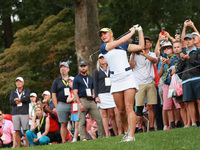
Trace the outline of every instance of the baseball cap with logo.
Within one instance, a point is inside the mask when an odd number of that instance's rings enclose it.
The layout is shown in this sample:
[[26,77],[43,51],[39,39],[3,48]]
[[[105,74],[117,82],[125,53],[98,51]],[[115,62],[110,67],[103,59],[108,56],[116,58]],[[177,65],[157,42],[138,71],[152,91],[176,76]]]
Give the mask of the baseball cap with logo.
[[80,61],[79,64],[79,66],[87,66],[87,62],[85,61]]
[[31,92],[30,97],[37,97],[37,94],[36,93],[32,93]]
[[161,47],[160,51],[162,52],[165,47],[171,47],[172,49],[172,45],[171,42],[167,41],[169,42],[165,42],[163,46]]
[[102,57],[104,57],[102,53],[100,53],[98,57],[100,59]]
[[18,80],[24,82],[24,79],[22,77],[18,77],[14,80],[17,81]]
[[101,37],[101,33],[104,32],[111,32],[113,31],[109,28],[102,28],[98,33],[99,37]]
[[59,67],[64,66],[69,68],[69,66],[67,62],[61,62],[59,66]]
[[184,40],[187,38],[193,39],[191,38],[195,39],[194,38],[193,34],[186,34],[184,38]]
[[46,91],[43,92],[42,96],[47,95],[51,95],[51,93],[50,92],[46,90]]
[[70,77],[66,80],[72,80],[73,82],[74,78],[73,76],[68,76]]
[[199,33],[195,32],[191,33],[194,35],[198,35],[196,36],[200,37]]

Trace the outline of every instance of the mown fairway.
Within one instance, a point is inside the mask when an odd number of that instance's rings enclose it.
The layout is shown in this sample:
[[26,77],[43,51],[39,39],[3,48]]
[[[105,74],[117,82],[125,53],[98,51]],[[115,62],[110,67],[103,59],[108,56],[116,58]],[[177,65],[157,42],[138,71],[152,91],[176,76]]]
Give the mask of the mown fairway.
[[[20,148],[20,150],[25,150],[23,149],[30,150],[32,149],[37,150],[89,150],[89,149],[93,150],[97,150],[101,149],[106,150],[126,150],[124,149],[131,150],[199,150],[200,148],[200,128],[198,127],[189,127],[187,128],[175,129],[167,131],[160,131],[145,133],[137,134],[135,135],[136,141],[134,142],[119,143],[120,139],[121,141],[122,136],[106,138],[99,139],[87,141],[71,143],[52,145],[41,146],[25,148]],[[19,148],[15,148],[16,150]]]

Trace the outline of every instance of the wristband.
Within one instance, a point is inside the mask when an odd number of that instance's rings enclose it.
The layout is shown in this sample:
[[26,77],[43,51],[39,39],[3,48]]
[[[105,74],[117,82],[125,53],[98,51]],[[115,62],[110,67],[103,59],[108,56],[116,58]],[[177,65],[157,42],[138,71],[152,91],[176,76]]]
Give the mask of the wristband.
[[79,106],[83,104],[81,103],[78,104]]

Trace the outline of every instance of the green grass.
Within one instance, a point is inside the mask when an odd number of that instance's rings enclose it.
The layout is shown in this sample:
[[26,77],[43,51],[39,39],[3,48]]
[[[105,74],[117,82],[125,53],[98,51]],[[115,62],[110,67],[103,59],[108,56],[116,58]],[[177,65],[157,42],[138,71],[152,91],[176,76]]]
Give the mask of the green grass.
[[[20,150],[26,149],[27,150],[32,150],[30,149],[39,150],[89,150],[87,149],[96,150],[101,150],[99,149],[108,150],[130,150],[163,150],[196,150],[200,149],[200,128],[198,127],[189,127],[187,128],[176,129],[165,131],[160,131],[144,133],[139,134],[135,134],[136,141],[132,142],[120,143],[119,142],[123,136],[112,137],[108,138],[104,138],[93,140],[80,142],[51,145],[33,147],[25,148],[20,148]],[[16,150],[19,148],[15,148]]]

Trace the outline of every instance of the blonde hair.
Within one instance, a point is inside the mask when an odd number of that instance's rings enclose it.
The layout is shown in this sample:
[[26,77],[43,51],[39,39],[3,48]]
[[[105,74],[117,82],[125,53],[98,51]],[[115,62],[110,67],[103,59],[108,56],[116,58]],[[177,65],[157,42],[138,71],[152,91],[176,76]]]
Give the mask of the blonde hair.
[[[44,111],[41,105],[36,105],[34,109],[34,113],[38,107],[39,109],[40,107],[42,114],[43,115],[44,115]],[[37,119],[37,115],[36,114],[34,115],[35,119]]]
[[97,61],[96,69],[99,71],[100,66],[99,59]]
[[[98,58],[96,68],[99,72],[100,66],[100,61],[99,63],[100,58],[99,60]],[[106,61],[107,67],[108,65]],[[104,59],[105,59],[105,58],[104,57]]]

